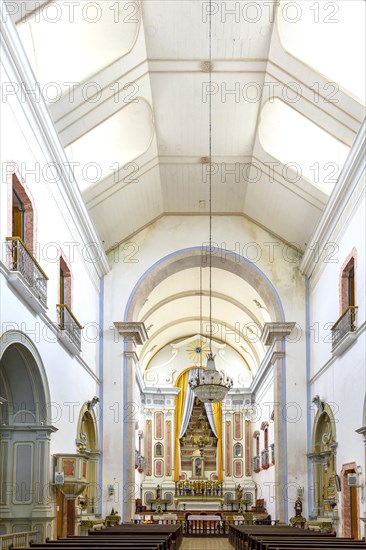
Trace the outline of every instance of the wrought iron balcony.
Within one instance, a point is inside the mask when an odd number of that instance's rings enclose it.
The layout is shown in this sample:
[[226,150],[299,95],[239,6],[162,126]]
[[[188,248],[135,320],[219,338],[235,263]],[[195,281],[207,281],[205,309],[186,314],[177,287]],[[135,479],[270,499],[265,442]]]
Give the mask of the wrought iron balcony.
[[263,469],[267,469],[269,466],[269,449],[265,449],[261,451],[261,465]]
[[72,343],[77,349],[79,352],[81,349],[81,332],[83,328],[76,318],[73,314],[69,307],[65,304],[57,304],[57,307],[59,319],[59,327],[61,331],[61,334],[66,334]]
[[[18,237],[7,237],[7,257],[8,267],[10,271],[19,273],[28,286],[32,291],[35,296],[46,309],[47,305],[47,284],[48,278],[36,260],[23,241]],[[22,294],[23,294],[20,284],[14,284]]]
[[357,312],[358,306],[349,306],[343,313],[336,323],[331,327],[332,335],[332,352],[334,350],[348,333],[354,333],[356,329],[356,322]]
[[259,472],[261,468],[260,465],[260,456],[256,456],[252,458],[253,464],[253,468],[254,472]]

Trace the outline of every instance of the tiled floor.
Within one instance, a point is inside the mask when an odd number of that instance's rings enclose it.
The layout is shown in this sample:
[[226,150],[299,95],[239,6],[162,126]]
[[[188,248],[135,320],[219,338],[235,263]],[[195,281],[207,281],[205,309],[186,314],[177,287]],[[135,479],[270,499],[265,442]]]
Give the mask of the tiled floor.
[[180,550],[233,550],[233,547],[229,544],[228,539],[224,538],[214,537],[189,537],[183,539],[183,543]]

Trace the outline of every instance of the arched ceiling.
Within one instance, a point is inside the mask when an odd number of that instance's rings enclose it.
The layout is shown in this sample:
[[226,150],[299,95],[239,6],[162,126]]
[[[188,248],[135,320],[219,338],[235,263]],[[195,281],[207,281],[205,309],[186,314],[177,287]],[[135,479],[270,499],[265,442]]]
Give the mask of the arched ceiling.
[[[208,337],[209,333],[209,268],[193,267],[173,274],[154,287],[139,312],[138,320],[145,323],[149,338],[139,351],[140,363],[144,369],[151,360],[165,345],[178,339],[187,338],[197,334]],[[235,274],[216,268],[212,268],[212,307],[213,337],[219,342],[224,342],[238,352],[245,360],[254,376],[264,356],[265,349],[259,339],[265,320],[269,320],[268,312],[264,308],[263,300],[256,290],[247,282]]]
[[[62,143],[65,147],[88,209],[107,251],[161,216],[183,214],[208,215],[207,165],[201,164],[201,159],[208,156],[207,58],[209,52],[207,2],[198,0],[162,0],[85,2],[39,1],[28,0],[20,3],[8,2],[25,48],[47,102]],[[285,241],[294,242],[303,251],[319,219],[365,114],[363,100],[365,35],[364,24],[365,1],[352,0],[321,3],[281,1],[273,13],[276,2],[214,2],[212,53],[213,109],[213,160],[216,172],[213,179],[213,213],[247,216]]]

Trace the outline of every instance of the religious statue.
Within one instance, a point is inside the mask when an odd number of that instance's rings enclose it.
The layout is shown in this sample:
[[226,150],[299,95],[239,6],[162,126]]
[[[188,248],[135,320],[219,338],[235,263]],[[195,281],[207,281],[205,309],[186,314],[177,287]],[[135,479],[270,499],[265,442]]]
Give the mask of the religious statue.
[[192,486],[193,488],[193,492],[195,496],[197,493],[197,482],[195,481],[194,480]]
[[298,497],[295,502],[295,516],[297,517],[301,517],[302,515],[302,502],[300,498]]
[[236,489],[236,500],[240,501],[241,499],[242,501],[243,491],[241,487],[239,483]]
[[157,485],[156,492],[156,500],[159,500],[161,496],[161,490],[160,485]]
[[196,477],[200,477],[202,474],[202,460],[200,458],[196,458],[195,463],[195,475]]

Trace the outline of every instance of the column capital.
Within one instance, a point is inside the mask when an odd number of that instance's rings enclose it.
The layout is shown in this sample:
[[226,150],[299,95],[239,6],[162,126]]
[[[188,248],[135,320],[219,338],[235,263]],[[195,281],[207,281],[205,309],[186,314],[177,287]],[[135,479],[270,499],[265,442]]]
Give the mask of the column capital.
[[261,340],[264,345],[271,345],[275,341],[281,340],[284,337],[288,336],[291,332],[295,326],[295,322],[271,322],[269,323],[265,323],[261,335]]
[[131,341],[137,345],[141,345],[145,343],[148,339],[148,335],[145,326],[143,322],[114,322],[114,325],[120,335],[124,336],[127,340]]

